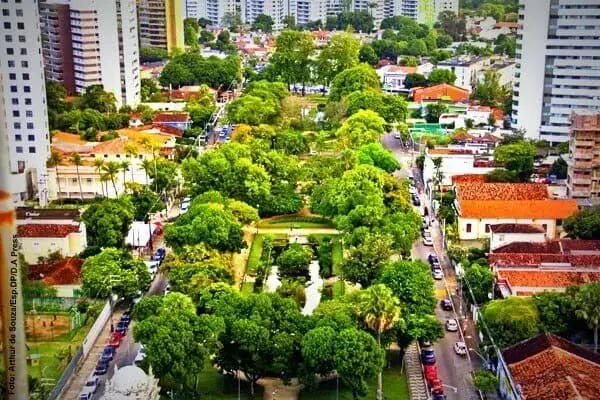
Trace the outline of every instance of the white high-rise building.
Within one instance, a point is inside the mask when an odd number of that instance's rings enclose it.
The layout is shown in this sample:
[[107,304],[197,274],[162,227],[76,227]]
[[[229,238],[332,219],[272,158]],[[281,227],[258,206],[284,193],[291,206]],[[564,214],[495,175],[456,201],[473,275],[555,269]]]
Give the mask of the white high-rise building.
[[600,2],[596,0],[519,0],[519,21],[521,25],[517,35],[517,59],[515,76],[516,80],[513,97],[513,127],[526,130],[526,137],[545,140],[554,143],[568,141],[571,110],[578,108],[600,109]]
[[221,25],[223,18],[226,14],[238,14],[244,22],[245,14],[245,0],[186,0],[186,13],[189,18],[195,12],[194,18],[204,18],[210,20],[212,25]]
[[44,53],[44,61],[49,72],[49,78],[56,80],[63,84],[71,94],[83,94],[90,85],[102,85],[105,91],[112,92],[115,96],[119,105],[124,104],[135,106],[140,101],[139,56],[139,49],[137,27],[137,13],[135,0],[41,0],[40,7],[42,38]]
[[38,196],[43,205],[47,200],[47,177],[46,162],[48,158],[50,145],[46,102],[44,68],[42,59],[39,16],[37,3],[33,1],[3,0],[0,4],[0,91],[1,95],[0,112],[5,123],[0,129],[0,134],[7,135],[9,148],[1,150],[5,158],[8,151],[13,199],[18,203],[27,198]]
[[271,16],[274,22],[273,30],[277,31],[283,29],[285,16],[290,15],[290,3],[297,0],[273,0],[269,1],[259,0],[245,0],[245,16],[242,18],[245,23],[251,24],[259,14],[265,14]]

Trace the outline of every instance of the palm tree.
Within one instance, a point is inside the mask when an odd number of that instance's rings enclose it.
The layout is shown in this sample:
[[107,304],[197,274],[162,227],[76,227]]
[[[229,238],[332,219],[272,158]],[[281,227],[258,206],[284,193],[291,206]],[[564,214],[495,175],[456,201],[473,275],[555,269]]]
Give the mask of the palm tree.
[[146,178],[146,183],[148,187],[149,185],[149,174],[151,170],[153,167],[152,161],[147,159],[144,159],[142,162],[142,168],[145,172]]
[[[381,337],[384,332],[392,328],[400,319],[400,308],[398,298],[394,296],[391,290],[382,284],[376,284],[363,291],[359,297],[357,306],[358,314],[363,320],[368,327],[376,332],[378,344],[381,346]],[[377,400],[383,400],[382,372],[380,371],[378,375],[378,381]]]
[[118,192],[117,190],[115,181],[118,174],[121,168],[119,163],[115,161],[108,161],[102,168],[104,175],[107,179],[111,181],[112,183],[116,199],[118,196]]
[[126,172],[128,168],[131,164],[128,160],[122,160],[120,164],[120,168],[121,168],[123,172],[123,176],[124,180],[123,179],[124,190],[124,194],[126,190],[125,188],[126,176]]
[[576,308],[576,315],[580,318],[586,321],[589,327],[594,330],[594,351],[597,352],[598,348],[598,330],[600,327],[600,282],[595,282],[583,285],[575,296]]
[[83,161],[81,157],[78,153],[76,153],[71,157],[71,162],[76,166],[76,170],[79,188],[80,194],[80,198],[83,202],[83,194],[82,190],[81,179],[79,171],[79,166],[83,165]]
[[[125,146],[125,153],[133,159],[134,159],[138,156],[139,152],[137,146],[133,144],[129,143]],[[133,183],[134,179],[134,169],[135,161],[132,160],[131,176],[131,180]]]
[[104,164],[104,160],[98,158],[94,160],[94,167],[96,168],[96,172],[100,175],[100,181],[102,193],[102,196],[105,197],[104,191],[104,187],[102,177],[100,173]]
[[108,184],[109,178],[105,174],[101,174],[99,179],[100,181],[101,186],[103,194],[104,197],[105,189],[104,185],[106,185],[106,197],[108,197]]
[[57,152],[53,150],[49,159],[49,164],[54,167],[55,167],[56,179],[58,191],[57,196],[60,202],[60,194],[61,190],[59,177],[58,166],[62,160],[62,159],[61,155]]
[[[155,178],[157,174],[156,171],[157,171],[156,152],[160,150],[161,146],[158,142],[148,139],[150,138],[144,137],[140,142],[142,146],[146,149],[151,151],[154,164]],[[155,184],[155,192],[157,192],[157,188]],[[153,180],[156,182],[156,179]]]

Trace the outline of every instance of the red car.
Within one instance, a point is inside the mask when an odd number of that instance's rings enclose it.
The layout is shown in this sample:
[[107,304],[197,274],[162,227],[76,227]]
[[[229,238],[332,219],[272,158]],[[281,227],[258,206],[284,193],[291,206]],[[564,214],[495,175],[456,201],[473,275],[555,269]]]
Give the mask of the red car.
[[437,381],[439,381],[437,369],[435,365],[424,365],[424,371],[425,377],[429,385],[433,387],[433,383]]
[[430,383],[431,389],[431,393],[434,395],[443,395],[444,393],[443,385],[442,384],[441,380],[437,379]]
[[121,342],[123,338],[123,336],[122,334],[118,332],[114,332],[110,338],[108,344],[108,345],[112,347],[117,348],[119,347]]

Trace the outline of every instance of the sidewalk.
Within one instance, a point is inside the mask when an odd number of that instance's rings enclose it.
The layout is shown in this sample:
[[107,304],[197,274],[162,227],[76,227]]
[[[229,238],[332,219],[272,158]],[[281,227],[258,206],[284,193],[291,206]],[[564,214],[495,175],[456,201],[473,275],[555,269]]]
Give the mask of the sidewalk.
[[[109,339],[111,334],[110,329],[111,319],[108,319],[102,331],[87,356],[81,361],[79,366],[74,371],[64,390],[59,398],[63,400],[78,400],[81,392],[88,378],[94,371],[101,354]],[[115,310],[112,319],[116,323],[120,319],[122,312]],[[105,375],[100,377],[100,386],[105,385]],[[110,367],[113,367],[112,362]]]

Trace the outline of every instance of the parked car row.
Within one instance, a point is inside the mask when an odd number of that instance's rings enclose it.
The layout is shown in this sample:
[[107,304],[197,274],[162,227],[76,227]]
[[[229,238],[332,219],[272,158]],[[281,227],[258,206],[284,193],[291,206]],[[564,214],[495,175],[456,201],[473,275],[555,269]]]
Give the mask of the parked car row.
[[443,272],[438,258],[436,254],[431,253],[428,257],[428,260],[431,267],[431,271],[432,275],[435,280],[442,280],[443,278]]
[[87,380],[81,393],[80,392],[79,400],[92,400],[97,392],[100,381],[99,377],[107,373],[111,363],[114,360],[117,350],[120,346],[121,342],[125,336],[131,321],[131,316],[129,311],[126,311],[121,317],[109,339],[107,344],[104,348],[93,372]]
[[433,241],[431,235],[430,229],[427,227],[422,230],[422,240],[424,245],[427,246],[433,246]]
[[421,349],[421,363],[422,361],[424,375],[431,392],[431,400],[442,400],[446,399],[444,392],[442,381],[439,378],[436,363],[435,353],[431,344],[427,342],[422,344]]

